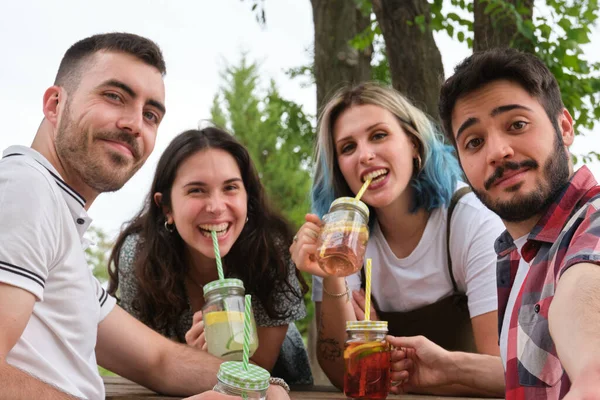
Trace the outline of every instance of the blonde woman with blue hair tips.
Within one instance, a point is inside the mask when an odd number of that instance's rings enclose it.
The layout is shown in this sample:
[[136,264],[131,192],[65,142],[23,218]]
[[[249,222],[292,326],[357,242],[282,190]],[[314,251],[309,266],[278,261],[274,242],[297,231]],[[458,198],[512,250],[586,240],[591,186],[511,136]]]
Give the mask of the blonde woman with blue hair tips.
[[[308,214],[290,249],[296,267],[313,275],[313,299],[316,304],[318,333],[317,354],[320,365],[335,386],[343,388],[345,327],[346,321],[361,320],[365,315],[364,269],[345,278],[327,275],[316,262],[317,239],[321,233],[322,217],[336,198],[356,195],[366,180],[373,179],[361,199],[369,208],[369,236],[365,258],[372,258],[371,320],[378,319],[388,321],[389,334],[395,336],[423,336],[449,350],[499,355],[497,327],[497,307],[494,241],[504,229],[501,220],[483,205],[461,180],[462,175],[452,147],[445,144],[435,124],[396,90],[373,83],[364,83],[358,86],[345,88],[334,95],[324,108],[320,118],[315,157],[316,164],[312,190],[313,214]],[[404,350],[395,350],[392,354],[392,393],[408,391],[452,395],[488,395],[476,389],[464,386],[422,387],[405,383],[412,365]]]

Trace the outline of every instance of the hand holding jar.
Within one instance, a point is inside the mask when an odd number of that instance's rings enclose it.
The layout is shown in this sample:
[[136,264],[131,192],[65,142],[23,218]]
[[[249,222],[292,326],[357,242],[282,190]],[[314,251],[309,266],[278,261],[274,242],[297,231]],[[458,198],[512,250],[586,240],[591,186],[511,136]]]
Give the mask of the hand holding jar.
[[342,197],[337,199],[331,204],[329,212],[323,218],[324,225],[316,245],[316,256],[318,264],[325,273],[331,276],[344,277],[356,273],[362,266],[369,235],[368,225],[369,215],[369,210],[365,203],[350,197]]
[[[225,360],[242,360],[242,356],[244,336],[244,286],[242,281],[237,279],[224,279],[211,282],[204,286],[205,303],[202,312],[207,348],[209,353]],[[250,352],[249,356],[253,355],[259,345],[254,316],[250,311],[250,340],[249,344]]]
[[290,250],[291,257],[297,268],[301,271],[306,272],[312,275],[323,277],[327,276],[317,262],[316,254],[317,248],[317,242],[322,230],[323,223],[317,215],[308,213],[305,217],[305,222],[300,228],[294,238]]
[[307,214],[306,222],[299,230],[290,248],[292,259],[299,270],[318,276],[325,277],[329,276],[342,277],[348,276],[359,270],[362,266],[369,234],[368,227],[369,209],[363,202],[350,197],[340,197],[333,202],[328,213],[324,215],[322,222],[315,214]]

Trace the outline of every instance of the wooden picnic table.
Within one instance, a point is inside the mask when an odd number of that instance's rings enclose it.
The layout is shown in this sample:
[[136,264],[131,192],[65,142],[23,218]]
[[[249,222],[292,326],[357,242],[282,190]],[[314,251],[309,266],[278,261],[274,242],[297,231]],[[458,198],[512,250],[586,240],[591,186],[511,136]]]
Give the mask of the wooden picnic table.
[[[181,397],[175,397],[160,395],[153,392],[139,385],[121,377],[103,377],[105,385],[107,400],[166,400],[181,399]],[[346,398],[343,393],[331,386],[305,386],[301,387],[293,387],[290,396],[292,400],[345,400]],[[397,396],[395,395],[388,396],[388,399],[415,400],[441,400],[445,399],[462,400],[482,400],[484,399],[452,397],[415,395],[406,394]]]

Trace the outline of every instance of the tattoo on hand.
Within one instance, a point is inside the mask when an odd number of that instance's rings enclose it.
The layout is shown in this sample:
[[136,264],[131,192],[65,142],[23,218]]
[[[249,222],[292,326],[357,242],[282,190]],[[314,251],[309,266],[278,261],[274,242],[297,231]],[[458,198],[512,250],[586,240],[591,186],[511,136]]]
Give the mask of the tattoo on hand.
[[338,341],[332,338],[319,338],[317,345],[318,351],[325,360],[333,361],[342,356],[342,353],[340,345]]

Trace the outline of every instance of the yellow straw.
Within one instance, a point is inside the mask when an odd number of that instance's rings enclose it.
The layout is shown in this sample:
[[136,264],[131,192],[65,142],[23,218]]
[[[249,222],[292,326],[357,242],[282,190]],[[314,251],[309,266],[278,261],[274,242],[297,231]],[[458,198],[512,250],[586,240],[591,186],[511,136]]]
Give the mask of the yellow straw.
[[368,178],[364,183],[357,195],[355,197],[356,200],[360,200],[360,199],[364,193],[366,191],[372,180],[372,178]]
[[370,320],[370,306],[371,300],[370,302],[371,290],[371,258],[367,258],[366,265],[366,282],[365,305],[365,320],[368,321]]

